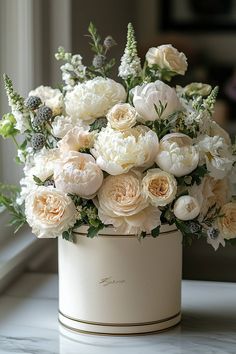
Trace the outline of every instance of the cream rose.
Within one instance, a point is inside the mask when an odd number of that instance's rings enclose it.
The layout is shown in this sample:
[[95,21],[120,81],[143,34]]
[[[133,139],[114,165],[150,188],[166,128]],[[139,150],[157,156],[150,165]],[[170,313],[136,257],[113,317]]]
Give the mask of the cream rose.
[[[159,80],[152,83],[145,84],[138,86],[131,90],[131,94],[133,95],[133,103],[136,110],[139,114],[141,116],[140,120],[147,121],[149,120],[152,121],[159,119],[165,119],[170,115],[183,109],[178,98],[175,90],[163,82]],[[161,104],[164,108],[161,115],[158,115],[156,108],[161,111]]]
[[64,193],[51,188],[39,187],[30,193],[26,198],[25,203],[25,211],[26,217],[28,224],[32,227],[32,231],[37,237],[42,238],[54,238],[60,236],[63,232],[67,230],[74,225],[76,220],[77,214],[76,208],[74,204],[71,199]]
[[217,223],[218,225],[219,230],[224,239],[231,239],[236,238],[236,204],[235,202],[231,202],[224,205],[221,209],[220,214],[223,216],[218,217]]
[[156,208],[149,206],[142,194],[141,181],[141,176],[133,172],[128,173],[115,176],[110,176],[106,177],[103,184],[98,193],[98,215],[104,224],[111,224],[122,232],[125,233],[129,233],[140,234],[142,231],[149,232],[160,224],[160,211]]
[[172,202],[176,196],[177,188],[177,184],[176,180],[173,175],[156,168],[157,169],[149,169],[146,175],[142,181],[142,188],[143,194],[147,199],[153,206],[164,206]]
[[34,90],[30,91],[29,96],[36,96],[40,98],[43,104],[44,104],[52,109],[53,113],[53,115],[59,115],[62,113],[64,105],[63,96],[63,95],[59,89],[54,89],[50,87],[41,85],[43,86],[40,86]]
[[65,97],[65,101],[66,111],[68,115],[86,121],[91,122],[100,117],[105,116],[110,108],[116,104],[121,102],[125,102],[126,98],[126,92],[123,86],[113,80],[108,78],[97,77],[93,79],[86,82],[77,84],[72,91],[68,92]]
[[180,52],[170,44],[166,44],[168,45],[163,45],[156,47],[154,47],[150,48],[146,54],[146,59],[148,63],[149,66],[156,65],[161,69],[167,69],[181,75],[184,75],[188,65],[187,64],[187,59],[184,53]]
[[57,162],[54,172],[54,176],[55,184],[57,189],[67,193],[75,194],[86,199],[90,199],[95,196],[96,193],[102,184],[103,180],[103,174],[100,168],[96,164],[94,159],[91,155],[73,151],[71,151],[63,156],[61,160]]
[[58,146],[60,150],[62,153],[70,151],[78,151],[81,149],[88,149],[92,147],[94,140],[94,134],[87,131],[81,127],[74,127],[74,128],[68,131],[66,135],[62,138],[62,140],[58,142]]
[[191,138],[185,134],[179,133],[166,134],[161,140],[158,153],[155,160],[159,167],[165,171],[170,173],[177,177],[181,177],[190,173],[197,167],[199,160],[199,154],[197,148],[193,146],[193,142]]
[[174,215],[179,219],[184,221],[191,220],[195,218],[199,215],[200,211],[200,207],[198,202],[197,199],[191,196],[187,195],[178,198],[174,205]]
[[156,133],[144,126],[138,126],[123,132],[114,130],[109,127],[104,129],[99,133],[94,145],[94,148],[91,150],[96,159],[96,162],[101,169],[112,175],[116,175],[127,172],[133,167],[150,167],[153,163],[157,153],[159,145],[159,141]]
[[136,124],[138,114],[135,109],[134,107],[127,103],[122,103],[124,104],[117,104],[110,109],[107,115],[107,119],[111,127],[116,130],[123,131],[128,129],[132,127]]

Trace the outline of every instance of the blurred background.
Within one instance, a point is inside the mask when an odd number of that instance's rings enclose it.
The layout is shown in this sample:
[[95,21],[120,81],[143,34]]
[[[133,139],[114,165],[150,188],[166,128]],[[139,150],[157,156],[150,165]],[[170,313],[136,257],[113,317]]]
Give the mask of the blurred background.
[[[94,22],[102,36],[111,34],[118,44],[113,51],[118,63],[126,43],[126,26],[131,20],[136,30],[139,53],[143,59],[148,47],[171,43],[180,51],[184,52],[188,58],[189,68],[186,77],[177,77],[178,84],[184,85],[194,80],[220,86],[220,93],[217,101],[214,119],[229,132],[232,138],[236,132],[236,0],[128,0],[98,0],[0,0],[0,50],[1,54],[0,69],[0,114],[8,112],[7,100],[3,88],[2,75],[5,71],[13,80],[17,90],[25,97],[29,90],[42,84],[56,86],[61,83],[60,65],[53,57],[59,45],[64,46],[66,50],[81,54],[85,62],[91,60],[91,56],[85,35],[90,21]],[[12,269],[14,275],[22,269],[33,271],[57,272],[57,244],[55,240],[39,241],[30,235],[30,241],[21,244],[20,253],[14,249],[22,236],[12,236],[12,231],[4,227],[6,216],[0,216],[0,279],[1,277],[1,260],[11,259]],[[184,249],[184,265],[183,274],[185,278],[215,280],[236,281],[236,248],[229,246],[216,252],[204,242],[198,242],[192,246]],[[17,183],[22,171],[13,162],[15,152],[12,142],[0,141],[0,180],[6,183]]]

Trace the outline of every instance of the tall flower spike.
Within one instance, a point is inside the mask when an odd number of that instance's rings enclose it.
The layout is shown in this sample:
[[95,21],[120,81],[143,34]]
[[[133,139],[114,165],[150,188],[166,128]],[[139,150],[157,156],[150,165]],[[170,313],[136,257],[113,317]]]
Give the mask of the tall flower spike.
[[127,41],[124,53],[121,59],[121,63],[119,67],[119,76],[123,79],[125,80],[134,78],[139,76],[141,72],[141,67],[140,58],[138,57],[137,50],[137,43],[135,37],[134,29],[131,23],[129,23],[128,26],[127,37]]
[[9,105],[12,109],[12,110],[19,111],[22,113],[25,111],[24,100],[25,99],[21,96],[15,91],[14,90],[12,81],[5,73],[3,76],[5,88],[8,99]]

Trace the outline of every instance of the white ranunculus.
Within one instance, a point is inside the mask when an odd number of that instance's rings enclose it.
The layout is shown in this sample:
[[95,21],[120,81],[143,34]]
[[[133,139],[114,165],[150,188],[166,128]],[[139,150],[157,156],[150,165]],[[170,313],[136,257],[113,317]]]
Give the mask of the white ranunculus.
[[42,238],[54,238],[60,236],[63,232],[67,230],[74,225],[76,220],[77,214],[76,208],[70,197],[68,197],[65,193],[58,191],[53,188],[48,188],[40,186],[29,194],[26,198],[25,203],[25,211],[26,217],[28,224],[32,227],[32,231],[37,237]]
[[68,92],[65,97],[65,101],[66,111],[68,115],[83,120],[90,122],[94,121],[95,119],[106,115],[109,109],[116,104],[121,102],[125,102],[126,98],[126,92],[123,86],[113,80],[108,78],[97,77],[93,79],[85,82],[77,84],[72,91]]
[[161,69],[166,69],[172,71],[181,75],[184,75],[188,65],[187,64],[187,59],[184,53],[179,51],[170,44],[166,44],[168,45],[163,45],[156,47],[154,47],[150,48],[146,54],[146,59],[148,63],[149,66],[156,65]]
[[[144,84],[137,86],[130,91],[133,96],[133,103],[136,110],[139,114],[143,121],[153,121],[159,119],[165,119],[170,115],[182,109],[182,107],[178,98],[175,90],[163,82],[159,80],[152,83]],[[164,109],[160,117],[158,114],[156,108],[161,111],[161,104]]]
[[123,132],[113,130],[109,127],[101,130],[95,141],[94,148],[91,150],[96,159],[98,166],[105,171],[112,175],[116,175],[127,172],[133,167],[150,167],[153,163],[157,153],[159,145],[158,136],[151,130],[144,126],[138,126]]
[[42,86],[40,86],[34,90],[30,91],[29,96],[36,96],[40,98],[43,104],[51,108],[53,112],[53,115],[60,115],[62,112],[64,105],[63,99],[63,95],[59,89],[54,89],[50,87],[41,85]]
[[134,126],[136,123],[138,115],[134,107],[127,103],[120,103],[122,104],[117,104],[110,109],[107,115],[107,119],[111,127],[116,130],[123,131],[128,129]]
[[84,129],[81,127],[75,127],[70,130],[67,133],[58,143],[59,148],[62,153],[72,151],[78,151],[81,149],[89,149],[92,147],[94,140],[94,134],[89,132],[89,131]]
[[164,206],[172,202],[176,196],[177,188],[177,182],[173,175],[172,175],[157,168],[153,169],[149,169],[146,175],[142,181],[142,190],[143,194],[147,199],[153,206]]
[[184,221],[191,220],[195,218],[199,215],[200,211],[200,207],[198,202],[197,199],[191,196],[187,195],[183,196],[182,196],[177,199],[174,205],[174,215],[179,219]]
[[57,163],[54,170],[54,177],[56,188],[66,193],[75,194],[79,196],[84,198],[89,199],[93,198],[98,190],[102,184],[103,180],[103,174],[100,168],[96,164],[94,159],[91,155],[74,151],[70,151],[61,158]]
[[197,167],[199,160],[199,154],[197,148],[193,146],[193,142],[191,138],[185,134],[179,133],[166,134],[162,139],[161,139],[158,152],[155,160],[159,167],[163,170],[172,174],[177,177],[181,177],[190,173]]
[[128,173],[115,176],[110,176],[106,177],[103,184],[98,193],[98,214],[103,223],[107,225],[111,224],[121,232],[124,233],[140,234],[142,231],[149,232],[160,224],[160,213],[159,209],[148,205],[148,203],[143,196],[141,192],[142,191],[141,184],[141,176],[133,172],[128,172]]
[[218,218],[217,223],[220,233],[224,238],[225,239],[231,239],[236,238],[236,204],[235,202],[231,202],[224,205],[221,209],[220,214],[222,214]]
[[219,136],[215,136],[211,137],[207,135],[199,136],[197,145],[200,152],[201,163],[206,163],[208,171],[210,172],[210,176],[216,179],[222,179],[231,171],[232,167],[234,161],[231,153],[229,145],[226,143],[225,139]]

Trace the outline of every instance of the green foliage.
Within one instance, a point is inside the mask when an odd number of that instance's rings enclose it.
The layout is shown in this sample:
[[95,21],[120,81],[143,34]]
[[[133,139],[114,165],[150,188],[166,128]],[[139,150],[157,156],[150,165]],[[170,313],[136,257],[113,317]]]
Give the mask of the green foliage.
[[5,114],[0,121],[0,136],[1,134],[3,138],[9,138],[14,136],[18,134],[19,132],[15,127],[16,122],[15,118],[13,114],[7,113],[9,114]]
[[188,175],[180,177],[176,177],[177,183],[178,181],[178,186],[191,186],[195,183],[198,185],[200,185],[203,178],[208,172],[206,165],[205,164],[199,166],[192,172]]
[[[149,121],[145,122],[146,127],[147,126],[154,131],[157,135],[159,139],[161,139],[167,134],[171,132],[172,127],[172,123],[168,120],[164,120],[160,119],[161,120]],[[165,108],[164,106],[160,106],[163,107],[158,110],[158,111],[161,116]],[[155,107],[156,109],[157,111],[157,107]]]
[[26,222],[26,218],[24,212],[23,207],[17,204],[16,200],[19,194],[19,188],[13,185],[8,185],[0,183],[0,210],[2,211],[7,209],[11,217],[11,219],[9,223],[9,226],[14,226],[15,230],[15,234]]
[[97,119],[90,125],[90,130],[89,130],[90,132],[95,131],[96,131],[100,132],[103,127],[104,129],[107,125],[107,119],[104,117]]
[[53,174],[51,175],[43,181],[39,178],[37,176],[33,175],[33,179],[36,185],[39,186],[43,186],[46,184],[44,183],[53,179]]
[[152,237],[155,238],[159,236],[160,232],[160,226],[158,226],[152,230],[151,233]]

